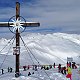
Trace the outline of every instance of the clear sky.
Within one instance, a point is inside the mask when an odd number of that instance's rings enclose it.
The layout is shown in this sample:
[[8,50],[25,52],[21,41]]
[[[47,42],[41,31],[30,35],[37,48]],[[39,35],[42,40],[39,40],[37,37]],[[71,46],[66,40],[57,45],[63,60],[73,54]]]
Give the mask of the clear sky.
[[[3,21],[8,21],[10,17],[11,17],[15,15],[15,2],[18,1],[20,2],[20,15],[24,17],[26,20],[27,21],[36,21],[41,23],[41,26],[38,28],[27,28],[26,31],[29,32],[46,32],[44,33],[49,32],[59,32],[74,33],[80,33],[80,0],[0,0],[0,22]],[[0,27],[0,33],[6,32],[9,33],[8,29],[3,28],[1,29]]]

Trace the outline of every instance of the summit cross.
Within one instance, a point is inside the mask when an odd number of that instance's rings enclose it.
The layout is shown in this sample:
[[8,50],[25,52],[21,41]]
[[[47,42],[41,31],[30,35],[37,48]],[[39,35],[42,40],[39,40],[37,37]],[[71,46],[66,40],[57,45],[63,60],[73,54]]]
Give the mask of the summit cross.
[[[16,39],[16,48],[20,47],[20,34],[19,30],[20,28],[24,29],[25,25],[27,27],[36,27],[40,26],[40,23],[36,22],[25,22],[27,21],[21,22],[20,17],[21,19],[20,12],[20,3],[18,2],[16,2],[16,11],[15,20],[11,19],[13,22],[0,22],[0,27],[13,27],[13,32],[15,29]],[[15,67],[16,65],[15,69],[16,67],[15,72],[15,77],[19,77],[20,73],[19,69],[20,63],[19,56],[20,58],[20,50],[19,53],[17,53],[15,54],[16,58],[16,63]],[[22,18],[23,18],[23,17],[22,16]]]

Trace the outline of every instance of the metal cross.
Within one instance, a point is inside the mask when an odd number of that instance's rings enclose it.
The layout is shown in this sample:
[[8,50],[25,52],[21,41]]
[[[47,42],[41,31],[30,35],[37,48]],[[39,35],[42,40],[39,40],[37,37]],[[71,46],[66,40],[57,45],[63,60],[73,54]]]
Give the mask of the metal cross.
[[[0,27],[12,27],[14,24],[14,29],[16,26],[16,48],[19,48],[20,46],[20,35],[19,28],[17,27],[21,26],[25,27],[23,26],[30,27],[36,27],[40,26],[40,23],[36,22],[22,22],[20,21],[19,23],[20,17],[20,3],[18,2],[16,2],[16,19],[15,23],[13,22],[8,22],[10,23],[6,22],[0,22]],[[19,59],[20,53],[15,54],[16,56],[16,66],[15,73],[15,77],[19,77],[20,73],[19,68],[20,63]]]

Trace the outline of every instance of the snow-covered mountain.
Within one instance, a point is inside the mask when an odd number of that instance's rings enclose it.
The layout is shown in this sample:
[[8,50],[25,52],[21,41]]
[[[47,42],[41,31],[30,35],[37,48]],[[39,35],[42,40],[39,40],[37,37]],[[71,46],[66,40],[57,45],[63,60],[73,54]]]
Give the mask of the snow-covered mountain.
[[[33,62],[36,64],[38,64],[38,62],[41,64],[53,64],[54,62],[58,64],[61,63],[63,64],[67,62],[66,61],[67,57],[73,57],[73,60],[77,62],[78,64],[80,61],[79,57],[80,55],[80,35],[76,34],[59,33],[47,34],[33,33],[29,33],[31,34],[27,34],[24,36],[22,36],[22,38],[24,42],[27,46],[28,47],[24,47],[24,44],[23,44],[22,40],[21,40],[20,44],[21,42],[20,46],[21,50],[19,51],[21,52],[20,55],[21,65],[32,64],[33,64]],[[15,59],[13,53],[13,48],[15,45],[15,41],[14,43],[11,47],[11,49],[9,49],[10,47],[10,45],[8,45],[8,46],[4,48],[4,46],[8,43],[10,39],[6,39],[2,38],[1,40],[0,38],[0,50],[3,50],[1,51],[0,52],[0,62],[1,64],[5,57],[5,54],[9,53],[8,54],[7,58],[6,56],[5,64],[7,65],[8,62],[8,66],[15,65],[12,63],[16,62],[13,60]],[[12,44],[13,40],[9,43],[10,44]],[[10,62],[10,65],[9,64]]]

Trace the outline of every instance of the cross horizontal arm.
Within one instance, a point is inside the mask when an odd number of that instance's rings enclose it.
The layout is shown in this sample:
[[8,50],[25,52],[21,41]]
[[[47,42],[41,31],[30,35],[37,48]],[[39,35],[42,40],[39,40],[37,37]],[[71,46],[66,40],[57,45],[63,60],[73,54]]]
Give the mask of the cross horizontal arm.
[[40,26],[40,23],[36,22],[24,22],[26,23],[22,22],[21,21],[22,26],[31,27],[36,27]]
[[[20,25],[21,23],[24,28],[24,26],[27,27],[36,27],[40,26],[40,23],[36,22],[20,22]],[[14,25],[14,23],[12,22],[7,23],[9,22],[0,22],[0,27],[13,27],[9,25]]]
[[8,22],[0,22],[0,27],[8,27],[9,25],[13,25],[13,23],[11,21],[8,25]]

